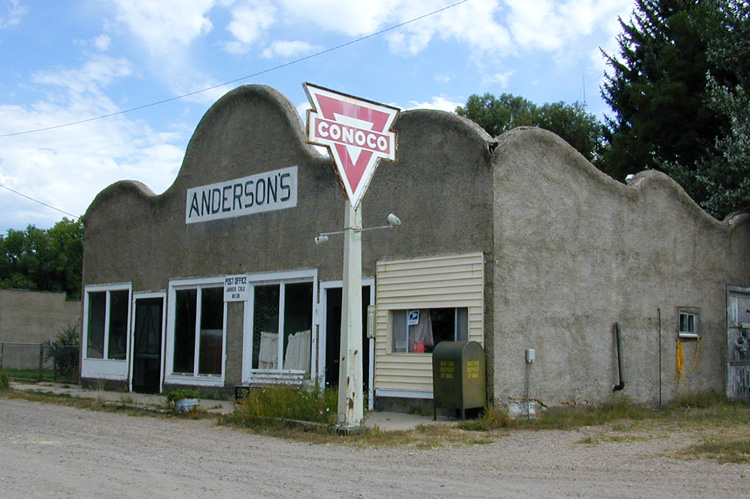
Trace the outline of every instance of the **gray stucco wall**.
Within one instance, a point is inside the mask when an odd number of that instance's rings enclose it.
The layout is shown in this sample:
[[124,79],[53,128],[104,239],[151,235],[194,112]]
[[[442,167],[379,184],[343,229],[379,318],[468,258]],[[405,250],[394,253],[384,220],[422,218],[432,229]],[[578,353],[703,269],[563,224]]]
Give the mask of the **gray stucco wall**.
[[[125,180],[112,185],[98,195],[86,213],[83,278],[84,285],[132,282],[133,292],[166,290],[171,279],[316,268],[320,280],[341,280],[343,238],[332,237],[329,244],[317,248],[313,238],[321,232],[335,231],[343,228],[344,198],[330,159],[305,143],[304,127],[293,105],[276,91],[264,86],[243,86],[225,95],[206,113],[190,141],[181,170],[172,186],[159,196],[140,183]],[[489,145],[494,141],[475,124],[450,113],[420,110],[403,112],[394,125],[398,136],[397,161],[380,163],[363,202],[363,226],[384,225],[388,213],[396,213],[404,222],[398,230],[364,232],[363,237],[363,275],[374,276],[377,260],[492,251],[492,173]],[[297,165],[299,189],[297,208],[193,224],[185,224],[186,189]],[[228,315],[226,385],[240,382],[241,323],[242,305],[232,305]]]
[[67,300],[65,293],[39,292],[20,290],[0,290],[0,341],[9,342],[25,342],[38,343],[54,340],[63,328],[76,326],[80,328],[81,318],[81,300]]
[[54,340],[65,328],[78,326],[80,331],[81,317],[81,300],[67,300],[65,293],[39,292],[20,290],[0,290],[0,342],[35,344],[31,345],[8,344],[3,346],[1,368],[8,369],[25,369],[36,368],[39,363],[39,344]]
[[[614,396],[612,386],[618,382],[613,323],[621,324],[625,389],[615,395],[651,402],[672,400],[679,393],[712,389],[724,391],[726,360],[726,285],[750,285],[750,218],[747,214],[722,223],[705,214],[674,181],[657,172],[642,172],[628,185],[623,185],[602,174],[557,136],[539,129],[517,129],[502,135],[493,161],[495,194],[494,233],[495,326],[493,331],[495,364],[494,379],[496,400],[508,401],[524,399],[526,378],[525,349],[536,349],[536,360],[531,367],[530,397],[548,405],[607,401]],[[686,370],[676,383],[677,308],[688,307],[700,309],[701,339],[682,342]]]
[[[397,162],[381,162],[363,201],[363,226],[383,225],[389,212],[397,214],[404,222],[399,229],[363,233],[363,275],[374,276],[376,261],[483,252],[485,256],[485,340],[489,391],[497,402],[519,400],[525,396],[526,372],[525,349],[536,349],[536,362],[531,366],[530,396],[548,405],[610,400],[617,377],[613,323],[619,323],[622,330],[625,389],[615,395],[645,401],[668,400],[684,390],[724,389],[726,349],[726,285],[750,286],[750,221],[747,215],[722,223],[703,213],[672,180],[657,172],[642,173],[627,187],[602,174],[556,135],[537,129],[516,129],[493,140],[475,124],[450,113],[416,110],[401,113],[395,125],[398,136]],[[160,196],[137,182],[121,181],[100,192],[86,213],[83,285],[132,282],[133,292],[167,290],[170,280],[315,268],[321,281],[341,279],[343,238],[333,236],[327,246],[315,247],[314,236],[343,228],[344,199],[329,158],[305,143],[304,127],[293,105],[277,92],[264,86],[246,86],[233,90],[212,106],[196,129],[175,183]],[[186,189],[289,167],[298,166],[298,204],[295,208],[193,224],[185,224]],[[241,381],[243,303],[229,303],[227,322],[225,378],[228,388]],[[675,350],[678,306],[700,309],[701,340],[683,342],[686,373],[675,383]]]

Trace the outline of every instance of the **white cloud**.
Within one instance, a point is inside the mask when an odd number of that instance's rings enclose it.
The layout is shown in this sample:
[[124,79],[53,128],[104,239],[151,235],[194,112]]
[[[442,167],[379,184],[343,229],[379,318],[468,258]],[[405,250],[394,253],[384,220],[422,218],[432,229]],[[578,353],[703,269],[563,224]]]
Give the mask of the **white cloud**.
[[153,55],[167,55],[174,50],[190,44],[196,38],[210,31],[213,26],[207,15],[216,2],[212,0],[115,0],[118,21],[124,23],[146,46]]
[[[73,96],[78,97],[85,93],[98,98],[104,97],[100,92],[101,88],[110,84],[117,79],[128,76],[132,73],[132,66],[127,60],[120,58],[113,58],[106,56],[98,55],[86,62],[80,69],[60,69],[56,71],[40,71],[32,75],[33,82],[51,86],[54,93],[59,92],[58,87],[63,87]],[[102,109],[107,112],[112,111],[109,105],[106,109]]]
[[22,17],[26,14],[28,9],[20,4],[20,0],[6,0],[4,3],[4,9],[0,8],[0,29],[18,25],[21,21]]
[[398,10],[409,3],[404,0],[279,0],[286,11],[285,15],[296,17],[306,22],[310,22],[326,30],[345,34],[352,37],[366,35],[378,30],[388,21],[398,18]]
[[93,38],[92,42],[95,48],[100,51],[107,51],[110,45],[111,39],[108,35],[103,34]]
[[505,72],[501,72],[485,76],[483,80],[484,85],[490,84],[497,85],[502,89],[507,88],[509,84],[511,78],[516,71],[510,70]]
[[250,50],[251,46],[259,40],[273,24],[276,9],[271,3],[264,0],[247,0],[231,7],[232,20],[226,29],[233,35],[234,40],[226,44],[225,49],[231,53],[240,54],[245,53]]
[[262,55],[264,58],[271,59],[275,57],[289,58],[302,55],[308,54],[321,48],[312,45],[306,42],[298,41],[276,41],[271,44],[271,46],[263,50]]
[[[158,133],[143,123],[120,115],[85,123],[35,133],[3,137],[0,149],[0,169],[4,185],[47,204],[76,215],[83,214],[98,192],[112,183],[127,178],[144,181],[156,192],[162,191],[172,183],[184,155],[183,136],[175,133]],[[115,112],[120,109],[105,95],[106,87],[131,73],[130,65],[125,60],[97,56],[79,68],[35,73],[31,80],[37,89],[45,91],[48,98],[26,105],[0,105],[0,135],[68,123]],[[4,189],[0,193],[0,212],[4,213],[1,232],[11,228],[23,228],[29,223],[48,228],[64,215]]]
[[443,96],[433,97],[432,102],[422,102],[410,101],[410,109],[428,109],[445,111],[450,112],[454,112],[457,107],[463,105],[464,103],[453,101]]
[[[194,92],[198,89],[211,87],[220,84],[216,79],[205,76],[200,65],[196,63],[191,45],[199,38],[209,33],[214,27],[207,14],[217,5],[217,0],[113,0],[116,6],[116,16],[118,21],[123,24],[143,43],[151,57],[150,63],[154,69],[151,74],[160,80],[176,95],[182,95]],[[207,104],[211,103],[227,89],[223,89],[197,93],[187,98],[191,101]]]
[[504,0],[510,11],[507,17],[508,26],[515,42],[521,49],[540,49],[546,51],[564,51],[568,44],[591,33],[603,25],[608,25],[615,21],[618,14],[632,10],[634,0],[537,0],[533,2],[526,0]]

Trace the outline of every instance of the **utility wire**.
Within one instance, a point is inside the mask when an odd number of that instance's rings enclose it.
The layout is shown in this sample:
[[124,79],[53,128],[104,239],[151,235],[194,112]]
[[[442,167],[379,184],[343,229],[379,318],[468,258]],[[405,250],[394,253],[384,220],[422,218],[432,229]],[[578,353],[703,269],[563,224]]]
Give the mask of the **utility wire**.
[[76,219],[80,217],[63,210],[33,198],[15,190],[0,183],[0,187],[1,187],[16,194],[35,202],[70,216]]
[[219,84],[173,97],[116,112],[58,125],[51,126],[18,132],[0,134],[0,138],[22,135],[62,128],[95,121],[152,107],[178,100],[208,91],[262,75],[329,53],[397,29],[455,7],[470,0],[462,0],[447,6],[373,33],[309,55],[245,76]]

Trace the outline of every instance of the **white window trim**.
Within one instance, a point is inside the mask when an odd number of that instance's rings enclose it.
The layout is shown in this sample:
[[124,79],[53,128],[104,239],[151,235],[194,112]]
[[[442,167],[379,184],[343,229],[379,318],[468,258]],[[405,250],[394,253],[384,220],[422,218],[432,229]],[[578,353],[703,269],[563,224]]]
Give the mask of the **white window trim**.
[[[677,330],[679,339],[700,339],[701,326],[700,311],[698,308],[690,307],[677,307]],[[680,319],[682,315],[690,315],[694,317],[694,321],[696,332],[682,332],[680,329]]]
[[[388,310],[389,338],[390,338],[389,355],[400,356],[423,355],[432,355],[432,352],[416,352],[408,351],[410,346],[408,342],[408,312],[412,310],[454,309],[454,333],[453,340],[448,341],[457,341],[456,336],[458,329],[458,309],[467,309],[467,338],[469,334],[468,315],[473,307],[461,306],[442,305],[436,306],[414,308],[402,309],[393,308]],[[406,320],[407,352],[397,352],[394,348],[393,318],[394,312],[400,312],[405,311],[406,313],[405,322]]]
[[[89,285],[85,287],[83,295],[84,301],[82,323],[82,356],[81,377],[116,380],[127,380],[129,375],[129,368],[131,333],[132,295],[132,283],[119,283],[117,284],[95,285]],[[96,292],[107,292],[105,319],[106,328],[103,349],[103,355],[108,354],[109,336],[110,292],[127,290],[129,294],[126,334],[126,346],[125,359],[87,358],[88,342],[89,293]]]
[[[260,285],[289,284],[305,282],[311,282],[313,287],[312,306],[313,306],[311,352],[311,379],[315,379],[317,375],[316,349],[318,344],[318,330],[315,326],[319,324],[318,311],[318,269],[303,269],[301,270],[283,271],[270,273],[248,274],[248,283],[250,287],[249,299],[245,302],[242,363],[242,383],[252,383],[254,371],[261,371],[252,368],[253,336],[254,318],[253,313],[254,309],[255,287]],[[275,371],[281,373],[283,369]],[[262,370],[265,374],[268,370]]]
[[[201,386],[216,386],[220,387],[224,385],[226,359],[227,301],[223,302],[222,341],[221,375],[208,375],[173,373],[174,348],[176,308],[176,290],[192,289],[196,288],[199,290],[204,287],[224,287],[225,276],[207,278],[176,280],[170,281],[168,293],[167,308],[166,348],[164,362],[164,383]],[[198,366],[197,360],[194,366]],[[195,355],[198,355],[198,348]]]
[[[317,348],[318,376],[322,386],[326,380],[323,371],[326,364],[327,337],[319,335],[327,320],[326,312],[327,306],[327,293],[320,293],[320,300],[317,306],[320,309],[316,311],[319,320],[315,324],[318,330],[319,344]],[[373,337],[369,338],[369,366],[363,366],[363,370],[367,370],[363,374],[368,377],[368,384],[369,388],[368,399],[368,410],[374,410],[374,403],[375,399],[374,384],[375,346],[375,335],[376,331],[373,331]],[[362,277],[362,287],[370,287],[370,301],[369,305],[375,305],[376,291],[374,277]],[[321,290],[326,290],[334,288],[343,288],[343,280],[321,282],[320,286]]]
[[[743,327],[750,327],[750,323],[739,323],[736,319],[738,310],[737,311],[739,295],[750,294],[750,287],[734,286],[727,286],[727,290],[726,294],[727,298],[727,326],[730,328],[735,328],[742,324]],[[729,320],[734,317],[735,321]]]

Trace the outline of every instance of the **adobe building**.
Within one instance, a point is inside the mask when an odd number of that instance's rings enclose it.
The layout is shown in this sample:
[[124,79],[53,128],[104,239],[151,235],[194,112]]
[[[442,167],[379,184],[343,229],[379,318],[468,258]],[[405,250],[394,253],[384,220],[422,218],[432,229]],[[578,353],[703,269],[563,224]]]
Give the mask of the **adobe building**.
[[[681,393],[716,390],[747,398],[750,391],[750,353],[745,326],[750,328],[750,214],[740,214],[719,222],[705,213],[667,175],[643,171],[626,186],[601,173],[555,134],[535,128],[516,129],[493,139],[474,123],[453,114],[427,110],[402,111],[395,124],[399,151],[396,162],[381,162],[363,200],[363,227],[381,226],[391,212],[403,220],[400,228],[362,233],[363,305],[376,305],[374,337],[364,339],[364,377],[369,403],[377,408],[400,407],[432,400],[432,347],[441,340],[473,340],[485,348],[488,393],[492,401],[512,406],[531,398],[536,406],[603,402],[622,395],[639,402],[670,401]],[[209,109],[194,133],[174,185],[158,196],[141,183],[122,180],[99,193],[85,215],[82,382],[106,382],[127,390],[158,392],[185,385],[229,397],[237,385],[320,380],[333,385],[338,379],[343,238],[332,236],[327,245],[316,246],[316,235],[343,229],[344,198],[330,158],[306,142],[305,129],[292,103],[271,88],[252,85],[230,91]]]

